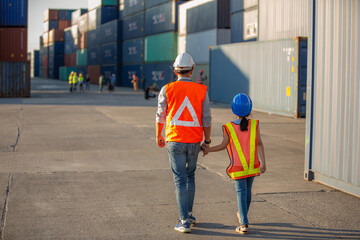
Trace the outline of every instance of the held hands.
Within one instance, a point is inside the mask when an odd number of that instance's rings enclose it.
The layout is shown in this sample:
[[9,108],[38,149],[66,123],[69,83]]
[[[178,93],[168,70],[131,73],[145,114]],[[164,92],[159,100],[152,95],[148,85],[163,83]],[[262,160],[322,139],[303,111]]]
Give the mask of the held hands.
[[201,146],[201,151],[203,151],[203,156],[207,155],[209,152],[209,150],[210,144],[206,144],[205,141]]

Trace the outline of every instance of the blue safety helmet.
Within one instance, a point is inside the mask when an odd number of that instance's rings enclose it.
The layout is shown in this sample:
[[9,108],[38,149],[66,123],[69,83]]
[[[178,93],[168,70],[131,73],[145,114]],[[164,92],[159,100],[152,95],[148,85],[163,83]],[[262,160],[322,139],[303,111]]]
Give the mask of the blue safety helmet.
[[241,117],[246,116],[250,114],[252,109],[252,101],[250,97],[245,94],[241,93],[238,93],[233,99],[231,103],[231,107],[234,114]]

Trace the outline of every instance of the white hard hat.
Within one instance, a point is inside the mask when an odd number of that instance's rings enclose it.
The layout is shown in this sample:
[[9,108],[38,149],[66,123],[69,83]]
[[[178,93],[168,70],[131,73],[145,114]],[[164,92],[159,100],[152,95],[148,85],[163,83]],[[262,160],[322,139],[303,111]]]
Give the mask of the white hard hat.
[[182,53],[178,55],[173,65],[173,66],[175,69],[176,70],[191,70],[195,65],[195,64],[192,57],[187,53]]

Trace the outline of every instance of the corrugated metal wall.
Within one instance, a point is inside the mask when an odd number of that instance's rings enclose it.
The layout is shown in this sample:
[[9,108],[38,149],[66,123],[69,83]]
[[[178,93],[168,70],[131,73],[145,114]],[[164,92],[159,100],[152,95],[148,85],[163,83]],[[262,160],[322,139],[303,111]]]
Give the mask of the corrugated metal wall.
[[241,43],[217,46],[212,48],[210,52],[210,97],[212,101],[230,103],[233,97],[240,92],[247,94],[252,98],[254,110],[294,117],[298,117],[298,93],[299,71],[299,43],[298,39],[286,39],[277,41]]
[[[307,107],[312,113],[311,118],[307,122],[305,179],[309,168],[314,174],[315,180],[355,195],[360,196],[360,122],[359,118],[360,102],[360,4],[359,0],[337,1],[315,0],[315,16],[314,35],[310,39],[313,45],[313,72],[309,68],[308,77],[313,76],[313,82],[308,81],[308,90],[312,90],[312,94],[308,94],[308,101],[312,96],[311,105]],[[312,0],[308,4],[314,4]],[[312,16],[308,19],[312,22]]]
[[297,36],[307,37],[308,35],[308,0],[259,0],[259,41],[263,41],[280,39],[289,38]]

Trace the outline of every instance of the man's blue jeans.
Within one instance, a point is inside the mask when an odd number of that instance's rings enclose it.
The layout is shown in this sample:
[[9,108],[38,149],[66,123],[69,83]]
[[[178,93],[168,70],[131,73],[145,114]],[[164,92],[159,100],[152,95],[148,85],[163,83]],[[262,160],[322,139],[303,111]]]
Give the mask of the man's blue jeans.
[[198,156],[200,149],[200,143],[189,143],[171,142],[167,142],[167,146],[169,158],[170,166],[173,173],[174,181],[176,189],[175,190],[176,199],[181,220],[185,220],[189,218],[189,212],[192,212],[194,200],[195,192],[195,173]]
[[240,180],[235,180],[235,185],[237,196],[237,200],[239,212],[240,213],[241,225],[249,224],[247,214],[248,216],[248,213],[251,201],[251,191],[253,182],[255,177],[248,177],[250,178],[238,179]]

